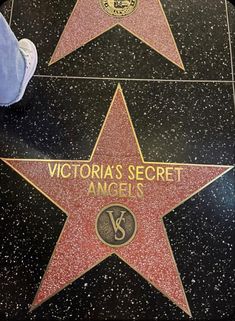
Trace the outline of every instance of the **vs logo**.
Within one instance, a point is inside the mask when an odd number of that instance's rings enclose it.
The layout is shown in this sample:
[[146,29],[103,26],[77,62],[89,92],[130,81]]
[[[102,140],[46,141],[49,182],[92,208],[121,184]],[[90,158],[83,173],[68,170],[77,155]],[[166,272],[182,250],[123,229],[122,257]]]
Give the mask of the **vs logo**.
[[111,247],[120,247],[125,245],[131,242],[135,236],[137,230],[137,226],[136,219],[133,213],[127,208],[122,205],[112,204],[107,207],[103,208],[97,217],[96,222],[96,229],[97,235],[102,242]]
[[[121,225],[122,221],[125,222],[125,220],[124,213],[125,215],[126,211],[121,211],[121,213],[120,217],[117,218],[115,222],[113,211],[107,210],[107,212],[109,215],[110,219],[112,223],[115,234],[115,240],[118,241],[122,241],[125,237],[126,233],[124,229]],[[121,236],[119,238],[118,233],[119,231],[121,234]]]

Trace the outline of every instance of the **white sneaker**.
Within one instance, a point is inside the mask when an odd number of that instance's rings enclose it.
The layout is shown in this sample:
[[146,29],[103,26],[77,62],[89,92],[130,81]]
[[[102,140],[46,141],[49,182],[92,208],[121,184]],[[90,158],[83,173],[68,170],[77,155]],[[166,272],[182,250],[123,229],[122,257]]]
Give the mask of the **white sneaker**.
[[21,39],[19,42],[19,47],[22,54],[25,60],[26,65],[24,77],[22,81],[21,89],[19,94],[15,101],[11,103],[13,104],[21,100],[25,92],[26,88],[36,69],[38,61],[38,57],[37,50],[33,42],[28,39]]

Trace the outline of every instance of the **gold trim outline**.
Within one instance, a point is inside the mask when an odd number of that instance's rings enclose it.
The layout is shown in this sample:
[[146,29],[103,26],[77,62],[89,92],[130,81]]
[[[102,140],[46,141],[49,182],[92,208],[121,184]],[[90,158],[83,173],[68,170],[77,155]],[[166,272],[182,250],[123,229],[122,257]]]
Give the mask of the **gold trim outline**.
[[[171,59],[170,59],[165,55],[155,48],[136,34],[127,28],[121,23],[115,23],[110,27],[104,30],[103,32],[99,33],[83,44],[67,54],[56,60],[52,61],[52,59],[59,46],[62,37],[66,29],[69,24],[71,18],[76,9],[79,4],[79,0],[77,0],[77,1],[66,24],[62,32],[58,42],[50,60],[48,64],[50,66],[55,63],[59,61],[72,53],[76,50],[84,46],[108,31],[117,26],[120,26],[126,30],[144,43],[166,59],[171,62],[185,72],[185,68],[177,45],[173,34],[167,18],[162,5],[161,0],[155,0],[160,3],[159,4],[166,22],[172,39],[175,46],[175,48],[179,56],[181,64],[182,65],[178,64]],[[135,11],[139,9],[137,7]]]
[[[132,265],[128,263],[120,256],[115,252],[113,252],[102,259],[93,265],[81,274],[75,278],[65,284],[65,286],[61,288],[50,296],[40,302],[40,304],[31,306],[30,311],[32,311],[51,298],[61,291],[70,284],[82,276],[98,264],[100,263],[110,256],[114,254],[116,255],[127,264],[140,275],[151,284],[172,302],[182,310],[191,317],[192,316],[182,282],[173,253],[165,227],[165,225],[162,218],[168,214],[179,206],[184,203],[194,195],[198,193],[206,187],[232,169],[235,166],[225,165],[213,165],[172,163],[168,163],[146,162],[144,160],[136,134],[131,118],[121,86],[118,84],[104,122],[101,129],[97,140],[91,156],[89,160],[76,160],[76,162],[91,162],[96,150],[99,141],[108,119],[109,115],[118,91],[120,91],[124,102],[125,108],[127,112],[128,118],[133,132],[140,156],[141,160],[144,164],[169,164],[192,166],[214,167],[218,167],[227,169],[227,170],[203,186],[166,213],[162,216],[161,221],[168,244],[169,249],[171,253],[173,262],[175,266],[178,276],[179,280],[181,284],[188,310],[183,309],[183,307],[178,304],[158,287],[144,276],[136,269]],[[24,176],[24,175],[14,168],[8,161],[23,161],[48,162],[52,162],[52,160],[42,159],[44,160],[36,159],[18,159],[0,158],[4,162],[21,176],[48,199],[67,215],[68,219],[69,214],[59,205],[54,201],[31,181]],[[45,271],[39,287],[36,293],[35,298],[39,292],[42,284],[51,262],[54,256],[55,251],[58,244],[64,231],[67,222],[67,218],[55,246],[52,254]],[[70,160],[63,160],[67,162],[73,162]],[[55,160],[53,161],[59,162],[59,160]]]

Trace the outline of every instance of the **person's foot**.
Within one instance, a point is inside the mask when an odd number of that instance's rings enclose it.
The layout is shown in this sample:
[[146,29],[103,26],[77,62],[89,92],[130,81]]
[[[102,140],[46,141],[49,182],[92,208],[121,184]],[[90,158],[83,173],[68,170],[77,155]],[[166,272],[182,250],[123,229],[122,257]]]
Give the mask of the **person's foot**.
[[19,42],[19,48],[25,60],[25,65],[26,63],[24,78],[23,78],[20,92],[15,102],[13,103],[15,103],[22,99],[23,96],[25,92],[26,88],[36,69],[38,61],[38,57],[37,50],[33,42],[28,39],[21,39]]
[[4,106],[6,107],[14,104],[20,101],[22,98],[25,92],[26,88],[36,69],[38,61],[38,57],[37,50],[33,42],[28,39],[22,39],[18,42],[19,44],[19,48],[24,58],[25,64],[25,73],[22,82],[19,94],[18,95],[15,100],[10,103],[6,104],[1,104],[0,106]]

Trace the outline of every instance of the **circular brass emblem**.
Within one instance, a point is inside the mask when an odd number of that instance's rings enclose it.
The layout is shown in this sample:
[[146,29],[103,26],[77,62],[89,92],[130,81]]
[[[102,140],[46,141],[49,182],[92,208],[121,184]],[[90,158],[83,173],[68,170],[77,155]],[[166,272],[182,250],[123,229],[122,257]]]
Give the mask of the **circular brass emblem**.
[[100,0],[102,8],[106,13],[112,16],[119,17],[123,17],[129,15],[133,13],[137,7],[138,3],[138,0]]
[[112,204],[107,207],[103,208],[97,217],[96,222],[96,231],[99,238],[102,242],[111,247],[118,247],[123,246],[131,242],[134,237],[136,232],[137,226],[136,220],[134,214],[127,208],[122,205]]

